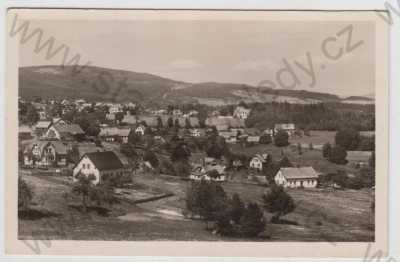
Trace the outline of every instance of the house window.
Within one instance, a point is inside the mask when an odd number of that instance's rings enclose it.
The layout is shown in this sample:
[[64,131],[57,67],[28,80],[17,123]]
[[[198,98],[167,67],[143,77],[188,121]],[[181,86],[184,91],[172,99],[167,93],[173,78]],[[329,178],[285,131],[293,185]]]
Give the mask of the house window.
[[90,169],[90,164],[87,164],[87,168]]
[[83,164],[83,169],[85,169],[86,165],[87,164]]

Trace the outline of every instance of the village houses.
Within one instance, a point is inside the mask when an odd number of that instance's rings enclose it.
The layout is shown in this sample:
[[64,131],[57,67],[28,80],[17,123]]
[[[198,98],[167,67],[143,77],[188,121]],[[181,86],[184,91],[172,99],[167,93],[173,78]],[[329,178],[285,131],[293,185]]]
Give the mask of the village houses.
[[37,141],[28,145],[23,152],[24,156],[24,165],[29,166],[42,166],[46,167],[63,166],[67,166],[67,158],[66,160],[68,145],[60,141]]
[[274,178],[276,184],[284,187],[295,188],[313,188],[317,187],[319,174],[318,176],[317,172],[311,167],[282,167],[277,173]]

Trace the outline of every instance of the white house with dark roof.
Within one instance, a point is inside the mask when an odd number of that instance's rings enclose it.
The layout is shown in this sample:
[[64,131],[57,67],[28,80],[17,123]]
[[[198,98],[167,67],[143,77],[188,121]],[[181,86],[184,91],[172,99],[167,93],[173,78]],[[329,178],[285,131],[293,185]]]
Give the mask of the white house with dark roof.
[[123,165],[121,161],[117,155],[112,151],[105,151],[99,152],[87,153],[82,157],[73,170],[73,181],[76,182],[79,174],[87,176],[87,177],[91,176],[95,177],[92,183],[96,184],[101,183],[101,181],[113,176],[124,176],[125,170]]
[[277,173],[274,178],[276,184],[284,187],[295,188],[313,188],[317,187],[318,183],[318,173],[311,167],[281,167]]
[[142,136],[144,135],[146,130],[146,126],[145,126],[142,124],[138,124],[135,129],[135,133],[139,135],[143,135]]
[[251,110],[252,109],[248,109],[242,106],[237,106],[233,113],[233,115],[234,117],[245,120],[246,119],[247,119],[250,114]]
[[250,168],[256,169],[257,170],[262,171],[263,167],[263,165],[267,162],[268,158],[268,154],[264,153],[265,154],[257,154],[251,159],[249,164]]

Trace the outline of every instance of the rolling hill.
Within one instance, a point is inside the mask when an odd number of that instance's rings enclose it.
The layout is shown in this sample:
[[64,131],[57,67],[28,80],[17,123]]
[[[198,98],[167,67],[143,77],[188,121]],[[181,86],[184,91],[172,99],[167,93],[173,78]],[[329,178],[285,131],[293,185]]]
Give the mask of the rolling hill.
[[[338,102],[342,101],[337,95],[301,90],[292,90],[261,88],[243,84],[207,82],[201,83],[191,83],[173,80],[151,74],[89,66],[79,72],[71,66],[36,66],[34,67],[23,67],[19,69],[19,95],[24,98],[30,98],[38,96],[45,98],[83,98],[89,101],[113,101],[122,102],[127,101],[138,102],[150,105],[163,105],[171,103],[183,103],[194,102],[211,105],[235,104],[241,101],[250,102],[284,102],[305,104],[319,102]],[[344,102],[352,101],[352,99],[345,99]]]

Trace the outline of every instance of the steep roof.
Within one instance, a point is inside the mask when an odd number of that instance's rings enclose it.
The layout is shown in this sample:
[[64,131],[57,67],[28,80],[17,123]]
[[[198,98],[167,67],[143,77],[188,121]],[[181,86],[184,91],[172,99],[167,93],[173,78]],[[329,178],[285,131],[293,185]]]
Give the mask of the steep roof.
[[75,135],[84,134],[84,132],[78,124],[55,124],[54,127],[58,132],[66,134],[70,134]]
[[294,167],[281,167],[280,170],[285,178],[289,180],[292,179],[303,179],[318,178],[318,174],[316,172],[313,168],[314,167],[298,167],[300,168]]
[[39,148],[42,155],[43,149],[46,147],[49,145],[53,145],[55,149],[56,153],[65,155],[66,153],[67,155],[68,146],[60,141],[52,141],[40,140],[38,141],[34,141],[28,144],[25,148],[24,152],[26,153],[32,150],[35,145],[37,145]]
[[262,162],[265,163],[267,160],[269,155],[266,153],[262,154],[256,154],[252,159],[252,160],[254,159],[258,159]]
[[26,125],[21,125],[23,126],[19,126],[18,131],[20,133],[31,133],[32,131],[31,127],[30,127]]
[[26,146],[24,150],[25,153],[27,153],[31,151],[35,145],[39,148],[40,152],[42,152],[44,147],[46,146],[49,141],[36,140],[38,141],[33,141],[31,142],[27,145]]
[[36,128],[45,128],[45,129],[49,128],[50,124],[51,126],[51,121],[46,121],[40,120],[42,121],[38,121],[35,127]]
[[119,169],[123,168],[123,165],[121,161],[116,154],[112,151],[106,151],[102,152],[98,152],[88,153],[86,155],[93,163],[98,170],[103,171],[110,170]]
[[105,150],[101,147],[96,146],[94,143],[81,143],[77,145],[78,150],[80,158],[81,157],[87,153],[100,152]]
[[67,154],[68,146],[62,142],[60,141],[50,141],[49,143],[53,145],[55,149],[55,151],[59,154],[63,154],[63,155]]

